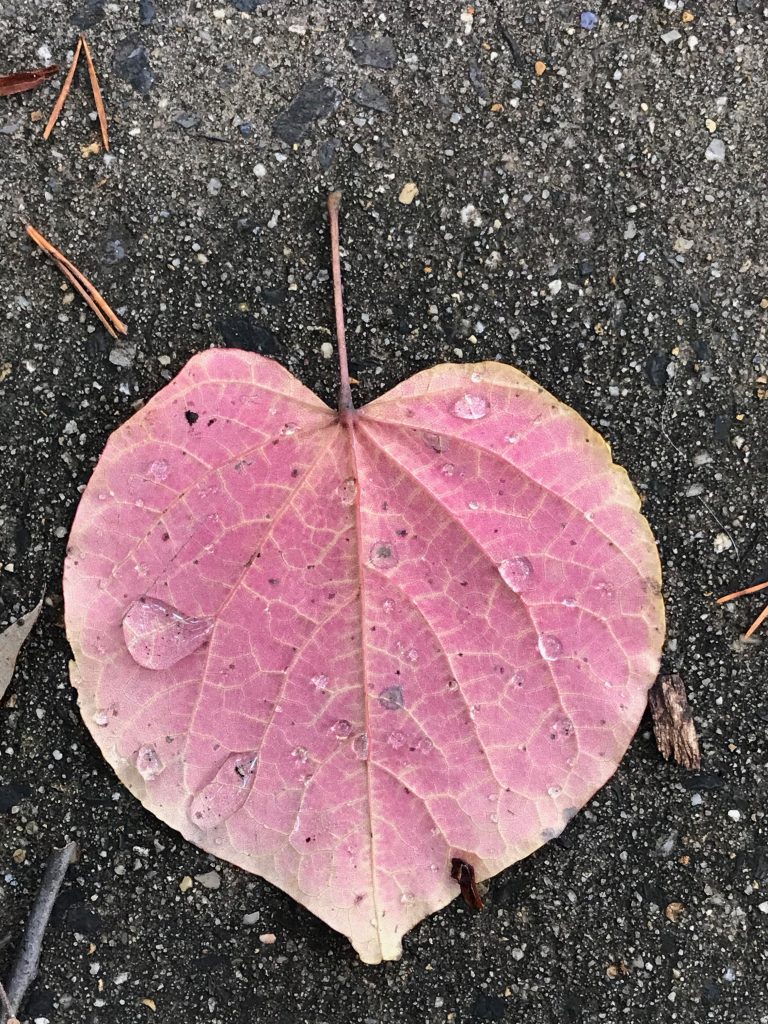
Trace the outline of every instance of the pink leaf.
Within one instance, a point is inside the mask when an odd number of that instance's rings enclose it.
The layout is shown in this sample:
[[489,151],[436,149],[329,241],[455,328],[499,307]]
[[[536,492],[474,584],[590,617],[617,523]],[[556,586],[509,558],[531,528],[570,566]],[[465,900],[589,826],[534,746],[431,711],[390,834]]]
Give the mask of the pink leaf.
[[148,808],[198,846],[268,879],[351,939],[364,961],[396,958],[406,931],[457,896],[456,860],[467,878],[487,879],[554,837],[614,771],[637,726],[658,667],[664,625],[658,556],[636,494],[601,438],[577,415],[516,370],[503,364],[442,365],[418,374],[359,411],[334,412],[275,362],[244,352],[214,349],[195,356],[172,382],[112,435],[82,499],[72,532],[65,577],[68,634],[76,657],[71,671],[86,722],[117,774]]

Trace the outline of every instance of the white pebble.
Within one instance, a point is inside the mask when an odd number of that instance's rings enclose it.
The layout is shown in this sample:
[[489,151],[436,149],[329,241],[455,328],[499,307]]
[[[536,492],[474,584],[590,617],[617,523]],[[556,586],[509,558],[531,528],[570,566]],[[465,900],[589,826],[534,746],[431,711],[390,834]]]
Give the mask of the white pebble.
[[739,821],[741,817],[741,812],[737,809],[732,809],[727,812],[729,817],[735,822]]
[[332,343],[327,341],[322,343],[321,348],[321,353],[324,359],[329,360],[332,358],[333,352],[333,347]]

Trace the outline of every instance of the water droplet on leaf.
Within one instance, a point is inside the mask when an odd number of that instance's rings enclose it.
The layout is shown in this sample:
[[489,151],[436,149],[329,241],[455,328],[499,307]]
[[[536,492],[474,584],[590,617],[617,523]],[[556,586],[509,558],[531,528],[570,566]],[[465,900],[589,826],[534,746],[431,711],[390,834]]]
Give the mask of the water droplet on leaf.
[[555,636],[550,634],[546,634],[539,637],[538,644],[539,651],[544,659],[548,661],[552,661],[556,660],[561,656],[563,649],[561,641]]
[[518,556],[501,562],[499,566],[499,572],[503,580],[514,592],[518,593],[526,589],[530,584],[533,573],[533,568],[530,561],[526,557]]
[[156,459],[151,462],[147,471],[149,476],[154,480],[160,482],[164,481],[168,476],[170,469],[168,462],[162,459]]
[[145,780],[150,781],[157,777],[162,771],[164,766],[154,746],[152,745],[143,745],[138,750],[136,756],[136,767],[138,772]]
[[289,422],[284,424],[279,433],[283,436],[292,436],[296,432],[297,428],[297,423]]
[[415,902],[415,895],[411,892],[403,892],[400,898],[400,902],[403,904],[409,905]]
[[404,708],[404,698],[402,688],[397,685],[393,685],[382,690],[378,699],[381,706],[388,710],[399,710]]
[[357,496],[357,481],[352,477],[346,479],[340,484],[338,489],[341,503],[346,506],[350,506],[354,504]]
[[312,687],[319,691],[324,692],[327,688],[329,681],[329,677],[324,674],[316,674],[310,678],[309,683]]
[[393,600],[389,599],[385,599],[382,604],[382,608],[385,613],[389,614],[394,610],[395,604]]
[[454,464],[450,463],[444,463],[441,467],[441,473],[445,476],[450,476],[454,475],[455,469]]
[[488,403],[484,397],[473,394],[465,394],[455,402],[452,410],[454,415],[460,419],[469,420],[478,420],[484,418],[488,411]]
[[445,450],[446,444],[444,438],[439,434],[431,432],[423,432],[422,437],[426,445],[431,448],[436,452],[440,453]]
[[404,745],[406,741],[405,735],[399,731],[394,731],[389,734],[387,740],[388,744],[395,750],[401,749]]
[[373,566],[379,569],[389,569],[395,567],[398,563],[399,559],[393,545],[386,541],[378,541],[372,547],[370,553],[370,561]]
[[350,722],[344,719],[336,721],[330,730],[339,738],[345,738],[349,737],[352,731],[352,726]]
[[122,621],[123,635],[129,652],[135,661],[143,667],[158,670],[166,669],[192,654],[202,646],[215,627],[215,619],[208,617],[190,617],[168,604],[155,598],[141,597],[130,606]]
[[205,830],[216,827],[242,807],[246,801],[251,790],[258,763],[257,755],[250,753],[232,753],[224,761],[211,781],[192,798],[187,812],[190,822]]
[[357,758],[363,761],[367,761],[369,754],[369,741],[367,733],[363,732],[355,735],[352,741],[352,749]]

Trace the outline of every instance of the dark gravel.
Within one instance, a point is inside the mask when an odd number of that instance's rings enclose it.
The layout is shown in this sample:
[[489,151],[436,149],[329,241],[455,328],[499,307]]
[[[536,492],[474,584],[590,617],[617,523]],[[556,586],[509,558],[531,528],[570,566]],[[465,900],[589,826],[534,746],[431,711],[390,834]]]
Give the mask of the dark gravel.
[[[36,92],[0,100],[0,562],[0,617],[4,624],[48,593],[48,601],[0,714],[0,945],[0,971],[10,963],[51,847],[75,838],[83,849],[59,900],[24,1019],[110,1024],[204,1020],[216,1024],[447,1022],[762,1024],[768,1020],[767,632],[748,645],[737,638],[761,607],[759,596],[717,609],[713,595],[765,577],[768,411],[766,216],[768,12],[760,2],[690,2],[691,22],[680,4],[499,0],[468,10],[436,0],[345,0],[311,3],[78,2],[0,2],[3,72],[32,68],[49,57],[65,68],[78,31],[87,27],[104,89],[114,146],[108,156],[81,153],[99,134],[84,70],[49,143],[41,133],[64,73]],[[457,901],[410,933],[401,962],[364,968],[344,940],[267,884],[222,864],[219,890],[179,882],[211,871],[213,861],[153,819],[119,785],[88,739],[69,684],[59,582],[66,537],[81,489],[110,432],[204,346],[230,344],[273,355],[327,399],[334,395],[337,369],[320,352],[332,326],[324,200],[336,186],[346,191],[343,228],[353,369],[362,401],[435,361],[503,358],[527,371],[601,430],[641,491],[664,561],[670,629],[664,667],[684,677],[701,738],[703,769],[698,777],[661,760],[645,724],[613,780],[557,841],[493,880],[481,915]],[[27,219],[58,244],[101,288],[131,328],[124,344],[113,342],[23,234]],[[420,189],[411,206],[397,200],[407,181]],[[599,16],[596,28],[581,28],[587,10]]]

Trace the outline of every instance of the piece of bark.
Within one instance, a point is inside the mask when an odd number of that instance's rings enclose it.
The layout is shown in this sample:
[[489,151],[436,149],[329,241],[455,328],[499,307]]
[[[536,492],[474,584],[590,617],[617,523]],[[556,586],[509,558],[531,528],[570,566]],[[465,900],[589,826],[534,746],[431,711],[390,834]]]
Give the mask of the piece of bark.
[[688,703],[683,681],[677,673],[660,677],[649,692],[649,704],[657,745],[665,760],[673,759],[688,769],[698,770],[701,765],[698,737],[692,715]]
[[51,65],[47,67],[25,72],[21,72],[0,76],[0,96],[9,96],[34,89],[58,72],[58,65]]

